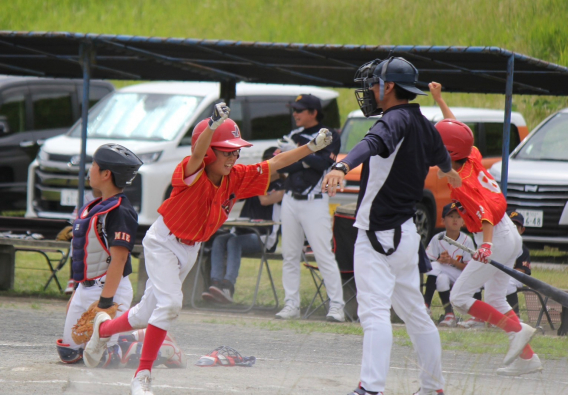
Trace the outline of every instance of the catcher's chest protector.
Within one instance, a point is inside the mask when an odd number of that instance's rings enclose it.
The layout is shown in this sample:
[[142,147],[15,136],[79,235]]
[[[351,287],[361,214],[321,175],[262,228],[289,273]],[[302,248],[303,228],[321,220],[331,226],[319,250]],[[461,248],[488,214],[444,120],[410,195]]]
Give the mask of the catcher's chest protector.
[[[72,259],[73,275],[74,280],[78,282],[99,278],[106,274],[110,263],[110,253],[102,229],[104,226],[106,215],[111,211],[120,206],[122,198],[122,193],[103,201],[99,198],[91,202],[82,209],[77,219],[73,222],[73,239],[72,243],[73,249]],[[97,229],[100,223],[101,229]]]

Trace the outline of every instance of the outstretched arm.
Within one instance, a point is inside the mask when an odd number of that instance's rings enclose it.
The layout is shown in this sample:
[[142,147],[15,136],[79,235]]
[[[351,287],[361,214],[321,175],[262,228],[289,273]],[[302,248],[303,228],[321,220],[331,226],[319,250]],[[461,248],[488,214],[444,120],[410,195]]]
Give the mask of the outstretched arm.
[[276,171],[300,160],[307,156],[324,148],[333,142],[332,134],[328,129],[322,128],[313,140],[302,146],[279,154],[268,160],[270,166],[271,172],[276,172]]
[[428,85],[433,98],[441,109],[444,119],[457,119],[452,112],[443,99],[441,94],[442,86],[441,84],[433,81]]

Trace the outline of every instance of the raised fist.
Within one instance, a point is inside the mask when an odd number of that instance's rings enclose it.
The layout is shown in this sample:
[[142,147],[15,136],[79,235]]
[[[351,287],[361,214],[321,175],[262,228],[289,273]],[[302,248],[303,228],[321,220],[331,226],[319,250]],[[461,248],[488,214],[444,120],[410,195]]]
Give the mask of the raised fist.
[[311,141],[307,143],[308,148],[313,152],[319,151],[332,143],[333,139],[332,134],[328,129],[322,128],[315,137]]
[[230,108],[224,102],[220,102],[215,105],[213,113],[209,121],[209,128],[214,131],[217,127],[221,125],[229,116],[230,112]]

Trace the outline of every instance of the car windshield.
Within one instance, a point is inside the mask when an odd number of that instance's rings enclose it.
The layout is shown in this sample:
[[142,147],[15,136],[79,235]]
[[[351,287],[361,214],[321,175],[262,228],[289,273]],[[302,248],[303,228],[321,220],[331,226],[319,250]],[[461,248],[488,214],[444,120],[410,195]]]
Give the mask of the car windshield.
[[[117,92],[109,96],[90,111],[88,119],[88,137],[95,138],[128,139],[159,141],[172,141],[180,131],[186,128],[188,122],[203,97],[167,94],[123,93]],[[70,131],[69,136],[81,137],[81,121]]]
[[368,131],[376,122],[378,118],[348,118],[342,130],[341,135],[341,146],[340,153],[348,153],[365,135]]
[[568,161],[568,114],[564,113],[559,113],[553,117],[536,132],[529,139],[515,156],[516,159],[535,160]]

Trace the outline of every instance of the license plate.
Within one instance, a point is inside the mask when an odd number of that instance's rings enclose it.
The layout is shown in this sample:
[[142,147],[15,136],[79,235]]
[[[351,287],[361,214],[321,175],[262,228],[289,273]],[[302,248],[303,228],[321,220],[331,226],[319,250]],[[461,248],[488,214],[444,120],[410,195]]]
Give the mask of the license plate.
[[524,218],[524,226],[527,227],[539,227],[539,228],[543,226],[543,211],[537,210],[527,210],[517,209],[516,211],[521,214]]
[[73,206],[73,207],[77,205],[78,197],[78,191],[76,190],[64,189],[61,191],[60,200],[60,205],[63,206]]

